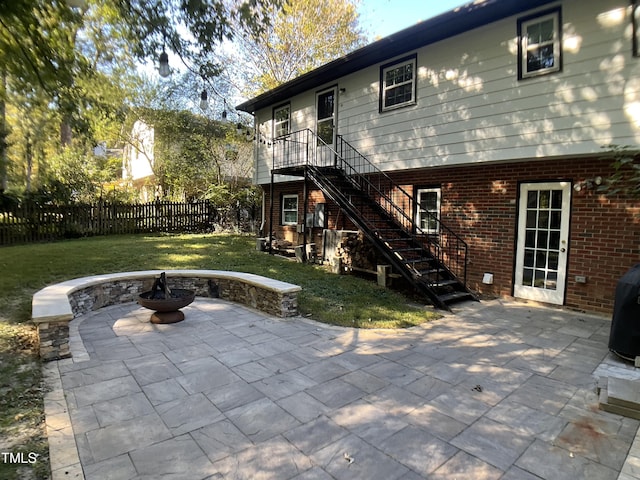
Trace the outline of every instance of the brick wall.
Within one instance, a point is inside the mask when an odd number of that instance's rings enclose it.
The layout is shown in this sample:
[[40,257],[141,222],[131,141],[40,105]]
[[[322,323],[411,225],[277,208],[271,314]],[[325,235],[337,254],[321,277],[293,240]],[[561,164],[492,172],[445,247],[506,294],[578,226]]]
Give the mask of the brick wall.
[[[470,248],[469,287],[484,294],[511,295],[514,270],[519,182],[555,181],[562,180],[576,183],[598,176],[607,177],[610,160],[575,158],[569,159],[423,169],[392,173],[392,177],[412,195],[414,188],[440,186],[442,190],[441,220],[466,240]],[[590,188],[584,188],[578,192],[572,189],[572,212],[570,230],[566,296],[566,305],[572,308],[609,314],[612,309],[616,283],[626,270],[640,261],[640,201],[600,195]],[[328,204],[329,228],[354,228],[335,205]],[[299,218],[303,218],[302,182],[276,185],[276,199],[283,193],[299,193]],[[314,202],[325,200],[321,192],[311,189],[310,194],[309,211],[313,211]],[[494,285],[482,285],[483,272],[494,273]],[[274,222],[277,234],[281,234],[279,209],[275,209]],[[575,281],[575,276],[587,276],[587,282],[583,284]]]

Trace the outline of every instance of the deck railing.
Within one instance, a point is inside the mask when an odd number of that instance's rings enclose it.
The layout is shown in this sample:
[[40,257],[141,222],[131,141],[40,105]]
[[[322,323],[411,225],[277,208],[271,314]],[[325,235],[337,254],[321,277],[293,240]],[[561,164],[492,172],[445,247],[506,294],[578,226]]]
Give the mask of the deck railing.
[[332,167],[342,170],[355,186],[375,200],[383,209],[406,233],[428,249],[437,260],[466,285],[467,277],[467,264],[468,246],[464,240],[441,221],[439,217],[423,209],[422,216],[428,219],[429,231],[425,231],[416,224],[415,217],[419,206],[411,195],[388,175],[371,162],[340,135],[336,136],[335,145],[329,145],[309,129],[304,129],[276,139],[273,143],[273,172],[284,172],[305,166],[322,167]]

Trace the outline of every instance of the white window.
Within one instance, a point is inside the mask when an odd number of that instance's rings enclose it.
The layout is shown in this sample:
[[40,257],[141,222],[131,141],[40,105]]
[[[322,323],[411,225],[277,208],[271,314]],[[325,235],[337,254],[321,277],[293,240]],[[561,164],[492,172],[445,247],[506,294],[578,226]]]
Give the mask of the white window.
[[290,106],[289,104],[278,107],[275,108],[273,114],[273,132],[274,138],[280,137],[286,135],[290,134]]
[[298,195],[282,195],[282,225],[296,225],[298,222]]
[[417,190],[417,201],[416,224],[419,230],[423,233],[436,234],[439,230],[440,209],[441,197],[441,188],[425,188]]
[[519,54],[519,78],[527,78],[559,71],[561,67],[561,30],[560,9],[536,16],[518,20]]
[[383,65],[381,68],[380,103],[380,111],[385,111],[417,103],[416,102],[416,57],[414,56],[392,64]]

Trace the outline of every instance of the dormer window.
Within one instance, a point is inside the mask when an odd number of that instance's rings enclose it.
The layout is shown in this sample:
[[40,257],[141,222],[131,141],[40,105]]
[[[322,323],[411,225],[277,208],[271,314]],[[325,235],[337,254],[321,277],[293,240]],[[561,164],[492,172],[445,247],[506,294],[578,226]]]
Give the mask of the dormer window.
[[562,66],[561,49],[561,19],[559,8],[536,15],[523,18],[518,20],[518,35],[519,43],[518,47],[519,73],[519,78],[523,79],[560,71]]

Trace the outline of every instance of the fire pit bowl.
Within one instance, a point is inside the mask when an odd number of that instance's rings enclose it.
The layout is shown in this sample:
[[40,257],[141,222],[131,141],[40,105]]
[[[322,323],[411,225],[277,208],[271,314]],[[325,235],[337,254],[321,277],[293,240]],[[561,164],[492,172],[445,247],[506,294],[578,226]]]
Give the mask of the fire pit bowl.
[[138,304],[144,307],[154,311],[149,320],[153,323],[159,324],[176,323],[184,320],[184,313],[178,310],[194,302],[195,296],[195,292],[191,290],[181,289],[169,289],[166,283],[165,273],[162,273],[159,279],[155,280],[152,290],[141,293],[138,297]]

